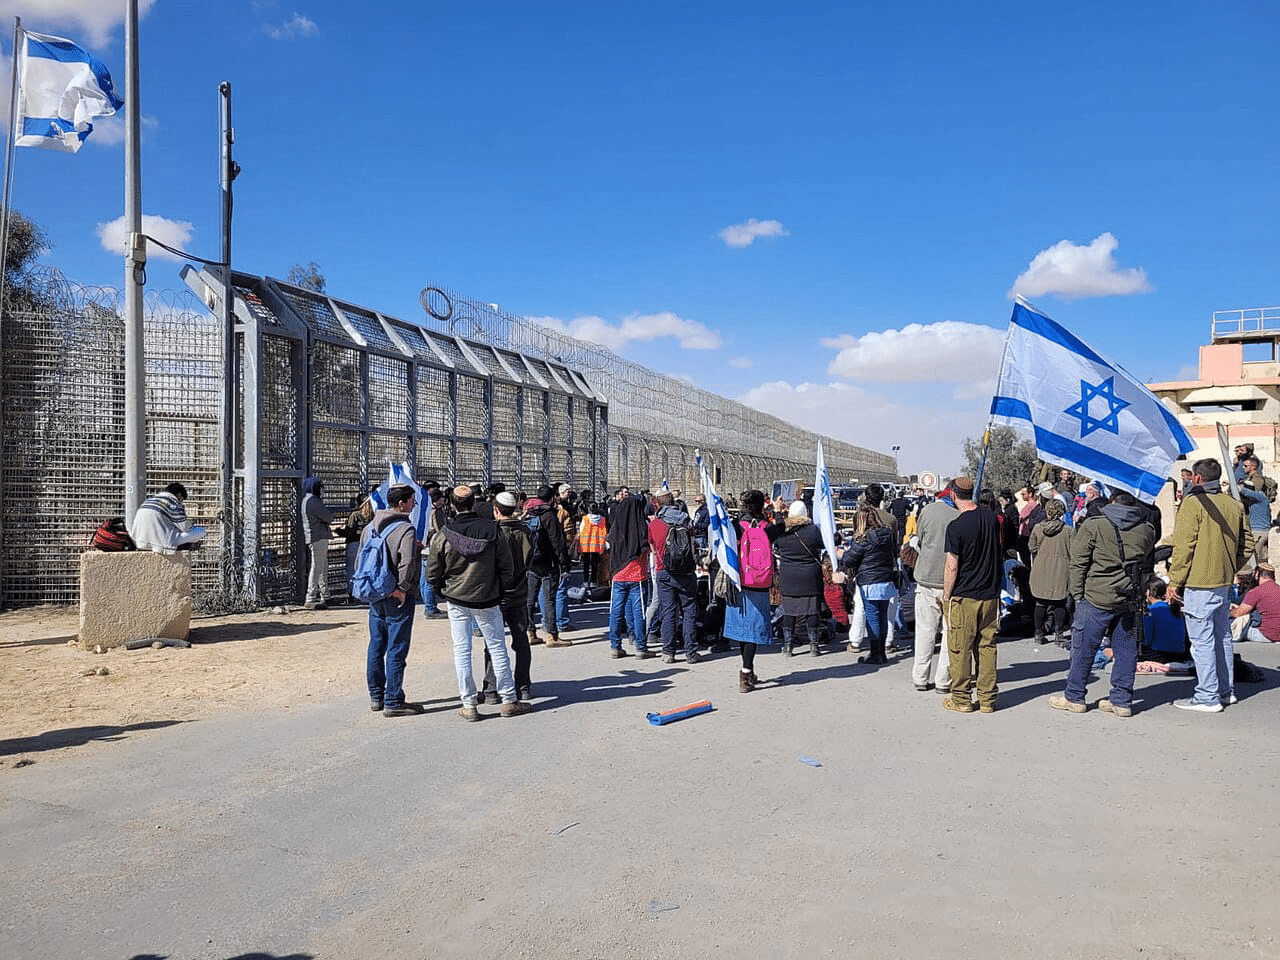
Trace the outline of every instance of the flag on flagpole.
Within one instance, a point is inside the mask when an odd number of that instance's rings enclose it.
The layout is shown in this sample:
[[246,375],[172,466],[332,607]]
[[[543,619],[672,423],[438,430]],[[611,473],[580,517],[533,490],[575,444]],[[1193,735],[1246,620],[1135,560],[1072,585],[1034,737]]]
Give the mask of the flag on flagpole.
[[741,574],[737,538],[733,525],[715,488],[713,479],[709,470],[703,462],[699,452],[695,450],[695,457],[699,470],[703,491],[707,504],[709,516],[708,538],[710,547],[720,566],[737,588],[741,589]]
[[822,536],[823,543],[831,562],[833,570],[837,568],[837,557],[835,539],[834,505],[826,467],[822,444],[819,440],[817,451],[816,473],[813,500],[813,522],[818,526]]
[[21,30],[17,47],[17,67],[18,89],[14,142],[16,146],[40,147],[76,153],[93,128],[92,119],[112,115],[125,104],[116,94],[110,75],[103,64],[80,46],[67,39]]
[[1047,461],[1058,464],[1134,494],[1143,501],[1152,502],[1167,481],[1174,460],[1196,448],[1186,430],[1153,394],[1133,376],[1107,360],[1059,324],[1020,302],[1013,309],[997,389],[991,405],[991,419],[1010,425],[1032,428],[1038,453]]

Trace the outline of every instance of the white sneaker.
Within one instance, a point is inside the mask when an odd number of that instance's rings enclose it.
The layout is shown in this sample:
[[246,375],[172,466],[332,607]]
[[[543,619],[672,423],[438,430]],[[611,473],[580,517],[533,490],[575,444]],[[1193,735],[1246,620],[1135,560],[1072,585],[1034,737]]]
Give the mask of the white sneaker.
[[1172,705],[1176,708],[1195,712],[1212,713],[1218,713],[1223,712],[1223,707],[1221,703],[1202,703],[1189,698],[1187,699],[1175,700]]
[[1238,701],[1236,694],[1231,694],[1229,697],[1221,699],[1220,701],[1223,706],[1236,705]]

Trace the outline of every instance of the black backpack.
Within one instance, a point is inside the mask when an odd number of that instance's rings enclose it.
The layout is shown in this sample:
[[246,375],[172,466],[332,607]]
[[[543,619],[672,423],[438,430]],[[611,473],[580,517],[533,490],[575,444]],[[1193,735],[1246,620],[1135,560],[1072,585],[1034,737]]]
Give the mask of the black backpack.
[[532,542],[532,547],[529,560],[528,569],[538,576],[546,576],[550,571],[554,554],[549,532],[545,526],[547,512],[527,516],[524,521],[529,531]]
[[695,573],[695,561],[692,536],[688,524],[669,524],[663,552],[663,569],[673,576],[686,577]]

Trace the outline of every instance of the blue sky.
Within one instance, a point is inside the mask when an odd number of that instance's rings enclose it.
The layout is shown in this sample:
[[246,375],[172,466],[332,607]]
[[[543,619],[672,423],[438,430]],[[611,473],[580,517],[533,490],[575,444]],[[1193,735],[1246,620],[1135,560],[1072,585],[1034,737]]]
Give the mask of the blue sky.
[[[1280,56],[1280,5],[1268,2],[1099,4],[625,3],[341,4],[326,0],[197,4],[142,0],[143,203],[156,235],[212,259],[218,255],[217,83],[232,82],[240,179],[236,182],[235,265],[245,271],[283,277],[291,264],[317,261],[335,295],[413,320],[421,315],[417,292],[430,281],[609,344],[624,356],[840,438],[884,450],[899,444],[902,469],[948,472],[960,465],[960,439],[982,431],[1014,288],[1143,381],[1188,376],[1215,309],[1275,305],[1278,205],[1275,65]],[[17,150],[13,204],[43,226],[55,246],[45,260],[84,283],[121,284],[123,260],[101,239],[123,211],[123,127],[108,119],[78,154]],[[0,0],[0,15],[20,14],[28,29],[68,36],[97,53],[124,89],[123,5],[91,0]],[[179,288],[178,265],[152,252],[149,286]]]

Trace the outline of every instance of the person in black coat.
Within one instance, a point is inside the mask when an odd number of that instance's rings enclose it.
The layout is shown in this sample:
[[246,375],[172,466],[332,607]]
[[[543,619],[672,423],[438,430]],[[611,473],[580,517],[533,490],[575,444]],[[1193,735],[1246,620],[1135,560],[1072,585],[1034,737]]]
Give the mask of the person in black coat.
[[821,559],[824,548],[820,531],[811,521],[803,501],[795,501],[790,505],[784,531],[774,542],[774,551],[779,563],[778,577],[782,603],[783,653],[792,656],[797,627],[802,627],[809,638],[811,656],[821,655],[818,632],[824,582],[822,574]]

